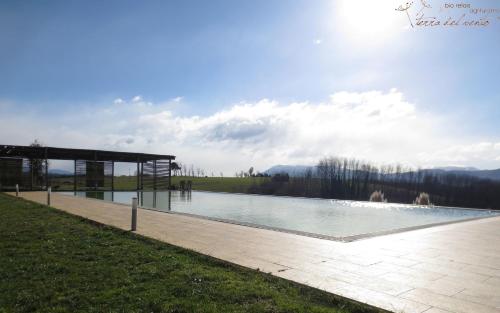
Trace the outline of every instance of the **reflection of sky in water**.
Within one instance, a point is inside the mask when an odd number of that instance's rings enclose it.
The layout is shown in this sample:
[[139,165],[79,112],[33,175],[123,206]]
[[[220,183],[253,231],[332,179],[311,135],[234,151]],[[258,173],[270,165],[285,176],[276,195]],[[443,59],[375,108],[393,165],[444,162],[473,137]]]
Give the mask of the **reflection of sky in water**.
[[[389,203],[378,203],[340,200],[299,198],[205,192],[194,191],[190,193],[184,193],[177,191],[170,192],[157,192],[155,198],[152,192],[137,193],[133,192],[87,192],[87,197],[116,202],[130,204],[132,197],[139,196],[140,206],[154,208],[164,211],[169,210],[176,212],[188,213],[243,222],[339,237],[363,234],[429,224],[453,221],[470,218],[491,216],[496,213],[482,210],[467,210],[455,208],[418,206],[414,205]],[[76,192],[80,196],[85,196],[85,192]]]

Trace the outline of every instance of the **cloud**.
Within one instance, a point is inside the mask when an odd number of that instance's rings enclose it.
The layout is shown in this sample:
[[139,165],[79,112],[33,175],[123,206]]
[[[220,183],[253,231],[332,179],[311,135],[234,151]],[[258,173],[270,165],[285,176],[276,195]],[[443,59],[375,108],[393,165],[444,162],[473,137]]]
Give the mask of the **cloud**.
[[[159,104],[144,101],[141,97],[111,105],[85,109],[77,115],[66,114],[56,121],[44,120],[35,114],[24,117],[1,114],[0,121],[2,130],[0,141],[14,138],[14,143],[25,144],[37,137],[47,144],[57,146],[80,147],[173,154],[183,163],[192,163],[215,172],[224,171],[226,175],[251,166],[261,171],[275,164],[315,164],[319,158],[330,155],[352,157],[380,163],[401,163],[414,166],[469,165],[480,167],[500,167],[498,156],[500,149],[500,140],[483,140],[479,142],[466,138],[451,135],[450,122],[446,116],[438,116],[422,110],[415,104],[406,100],[402,92],[394,89],[387,92],[378,91],[356,92],[337,92],[330,96],[327,101],[319,103],[304,102],[282,103],[266,99],[250,103],[239,103],[207,116],[178,116],[171,111],[171,105],[183,101],[182,96]],[[25,132],[15,131],[17,125],[30,125]]]
[[500,142],[478,142],[480,143],[463,144],[453,145],[441,148],[431,152],[421,154],[422,158],[427,160],[427,162],[438,163],[442,165],[463,165],[486,164],[492,164],[488,167],[500,167],[500,163],[495,161],[500,161],[498,157]]
[[320,45],[322,43],[322,39],[316,39],[312,42],[316,45]]

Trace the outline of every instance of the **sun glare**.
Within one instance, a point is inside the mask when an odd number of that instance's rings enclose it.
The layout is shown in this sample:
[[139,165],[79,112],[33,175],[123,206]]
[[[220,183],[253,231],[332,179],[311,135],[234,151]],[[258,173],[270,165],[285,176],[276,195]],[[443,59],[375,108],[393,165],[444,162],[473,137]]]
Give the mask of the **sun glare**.
[[373,42],[382,41],[394,35],[397,31],[401,29],[401,18],[395,10],[396,2],[391,0],[380,1],[366,0],[345,0],[340,3],[336,10],[336,28],[351,40],[365,42]]

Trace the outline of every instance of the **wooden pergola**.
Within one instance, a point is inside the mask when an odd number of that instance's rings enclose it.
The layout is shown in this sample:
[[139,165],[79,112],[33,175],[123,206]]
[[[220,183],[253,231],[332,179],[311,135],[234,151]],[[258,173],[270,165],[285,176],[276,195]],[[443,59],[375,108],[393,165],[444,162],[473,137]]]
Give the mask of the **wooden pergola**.
[[[7,145],[0,145],[0,161],[4,162],[0,169],[6,177],[6,172],[12,173],[14,181],[19,174],[18,166],[22,163],[25,169],[20,172],[26,174],[30,183],[24,189],[34,189],[33,181],[35,161],[43,164],[44,178],[44,187],[48,188],[50,184],[48,160],[69,160],[74,162],[73,186],[76,192],[79,188],[79,179],[85,179],[84,190],[109,188],[113,192],[114,186],[115,162],[137,163],[137,190],[143,190],[146,182],[152,190],[163,189],[169,189],[171,185],[171,166],[175,156],[167,155],[84,149],[77,149],[50,147],[42,147]],[[110,177],[110,187],[104,186],[104,177]]]

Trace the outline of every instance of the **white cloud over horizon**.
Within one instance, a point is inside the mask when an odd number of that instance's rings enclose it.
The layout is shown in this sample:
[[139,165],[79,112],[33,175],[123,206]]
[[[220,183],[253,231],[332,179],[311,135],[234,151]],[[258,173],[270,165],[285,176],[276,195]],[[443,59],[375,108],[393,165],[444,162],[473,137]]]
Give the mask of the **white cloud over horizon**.
[[182,162],[203,168],[208,172],[232,174],[236,171],[245,170],[252,166],[261,171],[275,164],[314,164],[324,156],[354,157],[379,164],[392,163],[426,167],[451,165],[458,166],[473,166],[481,168],[500,168],[500,138],[464,138],[449,129],[452,124],[447,116],[440,116],[421,110],[416,104],[408,102],[401,91],[394,89],[387,92],[378,91],[356,92],[336,92],[326,101],[321,103],[297,102],[284,104],[265,99],[251,103],[238,103],[207,116],[179,116],[171,109],[175,104],[184,101],[181,96],[159,104],[146,101],[140,95],[128,100],[120,98],[105,106],[84,108],[79,114],[67,112],[57,116],[41,116],[34,113],[21,116],[9,113],[6,108],[0,117],[0,142],[7,144],[27,144],[36,138],[51,146],[76,147],[173,154]]

